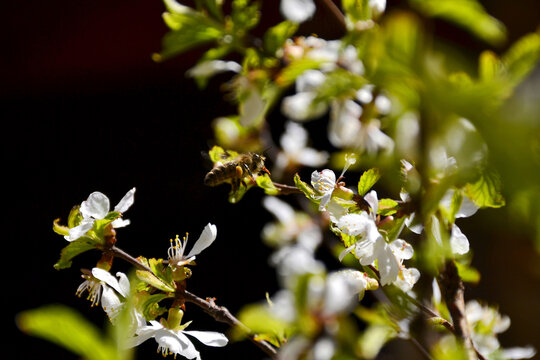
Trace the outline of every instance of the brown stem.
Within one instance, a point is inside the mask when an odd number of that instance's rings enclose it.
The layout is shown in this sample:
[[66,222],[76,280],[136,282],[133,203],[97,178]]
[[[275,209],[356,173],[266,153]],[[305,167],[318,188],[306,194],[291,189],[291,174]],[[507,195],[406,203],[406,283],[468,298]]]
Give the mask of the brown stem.
[[279,194],[281,195],[296,194],[302,193],[302,191],[295,186],[293,186],[277,183],[274,182],[273,185],[279,190]]
[[341,11],[337,6],[332,0],[318,0],[317,2],[321,7],[326,9],[330,15],[334,17],[337,21],[339,25],[341,31],[345,33],[347,32],[347,26],[345,21],[345,17]]
[[465,313],[464,288],[463,282],[459,276],[455,263],[451,260],[448,260],[438,279],[438,280],[452,319],[456,336],[460,338],[468,352],[469,359],[473,360],[477,360],[478,351],[476,351],[472,342],[470,331]]
[[[205,312],[211,316],[217,321],[228,324],[232,327],[236,327],[243,331],[251,341],[273,359],[277,359],[277,352],[269,343],[263,340],[257,340],[255,336],[251,332],[251,330],[230,313],[230,311],[225,307],[216,305],[213,299],[205,300],[185,290],[181,294],[184,301],[192,303],[198,306]],[[113,245],[109,250],[114,256],[125,260],[141,270],[152,272],[150,268],[140,262],[135,258],[119,248]]]
[[205,312],[217,321],[225,323],[233,327],[239,328],[243,332],[246,334],[250,341],[258,347],[273,359],[277,359],[277,353],[274,347],[273,347],[267,342],[263,340],[258,340],[248,327],[241,323],[237,318],[232,315],[228,309],[222,306],[218,306],[213,299],[209,299],[205,300],[193,294],[186,290],[183,293],[184,300],[194,304],[201,308]]

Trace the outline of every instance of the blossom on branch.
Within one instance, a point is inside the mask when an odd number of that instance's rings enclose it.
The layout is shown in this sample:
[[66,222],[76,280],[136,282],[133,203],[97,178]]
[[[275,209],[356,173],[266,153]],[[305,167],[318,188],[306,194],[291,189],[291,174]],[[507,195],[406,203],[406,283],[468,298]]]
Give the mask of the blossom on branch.
[[[70,234],[65,236],[65,239],[71,242],[85,235],[93,226],[95,221],[104,219],[109,214],[110,206],[110,202],[107,196],[100,192],[93,192],[87,199],[80,204],[80,214],[82,215],[82,219],[78,225],[68,230]],[[113,211],[120,213],[124,213],[133,205],[134,201],[135,188],[131,188],[115,207]],[[117,228],[124,227],[130,224],[130,220],[125,220],[121,218],[117,218],[112,223],[112,227]]]

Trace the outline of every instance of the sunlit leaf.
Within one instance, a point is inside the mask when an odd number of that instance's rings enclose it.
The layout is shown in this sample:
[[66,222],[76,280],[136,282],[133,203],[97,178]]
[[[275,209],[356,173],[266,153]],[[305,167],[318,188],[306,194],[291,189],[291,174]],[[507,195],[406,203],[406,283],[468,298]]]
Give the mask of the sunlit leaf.
[[71,242],[65,247],[61,251],[60,258],[54,266],[56,270],[64,269],[70,267],[72,263],[72,259],[76,256],[93,249],[98,245],[96,241],[88,237],[84,236]]
[[364,196],[377,182],[380,179],[381,175],[380,170],[376,168],[372,168],[364,172],[360,178],[358,184],[358,193],[360,196]]
[[444,19],[462,27],[478,37],[492,44],[500,44],[506,40],[506,29],[502,23],[487,13],[481,4],[475,0],[410,0],[410,3],[427,16],[435,17]]
[[121,359],[115,345],[108,341],[92,323],[88,321],[78,313],[68,307],[57,305],[50,305],[35,309],[25,311],[17,315],[17,324],[20,329],[27,334],[45,339],[70,351],[82,358],[89,360],[112,360]]
[[479,180],[472,184],[467,184],[466,189],[465,187],[466,194],[478,207],[483,208],[489,207],[498,208],[505,205],[505,201],[501,193],[501,185],[499,175],[493,171],[485,171]]

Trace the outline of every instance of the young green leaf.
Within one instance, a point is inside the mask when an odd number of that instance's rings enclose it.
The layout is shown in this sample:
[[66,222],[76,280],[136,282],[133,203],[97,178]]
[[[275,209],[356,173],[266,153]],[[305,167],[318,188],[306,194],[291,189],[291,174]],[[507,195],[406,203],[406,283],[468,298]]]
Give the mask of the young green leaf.
[[258,186],[264,190],[266,195],[277,195],[279,191],[275,186],[272,181],[269,175],[265,173],[265,174],[257,176],[256,179],[257,186]]
[[290,21],[286,20],[268,29],[264,35],[263,41],[264,47],[268,54],[275,55],[276,51],[282,47],[286,40],[294,35],[298,28],[298,24]]
[[515,84],[519,83],[522,80],[537,66],[540,58],[540,33],[532,33],[527,35],[526,35],[513,44],[507,52],[502,56],[501,61],[508,75]]
[[76,256],[81,254],[85,252],[96,248],[97,242],[89,237],[84,236],[71,242],[65,247],[61,251],[60,258],[54,266],[55,270],[59,270],[71,267],[72,259]]
[[358,185],[358,193],[360,196],[364,196],[375,184],[380,178],[381,176],[379,169],[375,168],[373,168],[364,172],[359,180]]
[[391,199],[385,198],[379,200],[379,204],[377,213],[382,216],[386,216],[391,215],[396,213],[399,208],[399,204],[395,201]]
[[311,200],[314,199],[315,193],[312,187],[311,187],[306,183],[301,180],[299,175],[296,173],[294,177],[295,186],[305,194],[307,198]]
[[487,13],[481,4],[476,0],[411,0],[411,4],[427,16],[441,18],[449,21],[463,28],[483,40],[495,45],[500,44],[506,40],[506,29],[502,23]]
[[467,184],[465,188],[466,195],[480,208],[484,208],[488,207],[497,208],[501,207],[505,205],[505,201],[501,193],[501,185],[499,175],[492,171],[486,171],[475,183]]

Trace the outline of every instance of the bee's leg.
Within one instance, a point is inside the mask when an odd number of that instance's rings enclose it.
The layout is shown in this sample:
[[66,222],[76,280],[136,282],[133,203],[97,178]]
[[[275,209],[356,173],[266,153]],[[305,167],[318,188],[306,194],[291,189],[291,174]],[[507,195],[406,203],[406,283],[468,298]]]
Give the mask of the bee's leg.
[[233,193],[237,191],[239,187],[240,184],[238,179],[234,178],[236,179],[232,179],[231,184],[231,190]]

